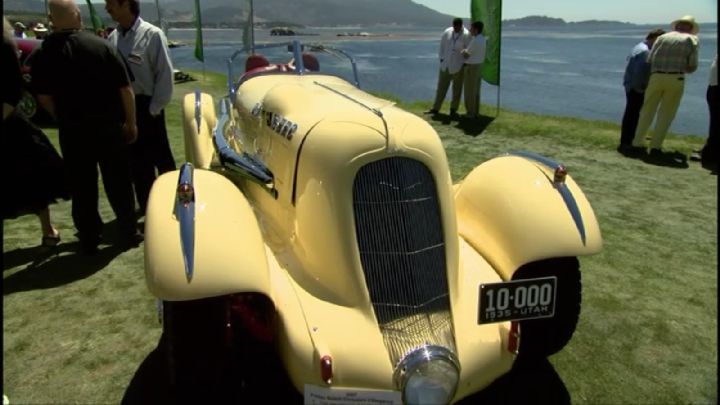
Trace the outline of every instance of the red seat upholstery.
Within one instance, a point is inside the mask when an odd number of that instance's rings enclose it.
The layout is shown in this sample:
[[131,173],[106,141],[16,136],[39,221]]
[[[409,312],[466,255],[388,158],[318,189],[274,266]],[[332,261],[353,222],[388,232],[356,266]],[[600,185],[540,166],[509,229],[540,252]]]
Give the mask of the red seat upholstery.
[[269,66],[269,61],[262,55],[257,54],[249,55],[246,60],[245,67],[246,72],[256,69]]
[[320,71],[319,62],[315,56],[311,54],[305,53],[303,53],[302,56],[303,65],[306,70],[313,71]]

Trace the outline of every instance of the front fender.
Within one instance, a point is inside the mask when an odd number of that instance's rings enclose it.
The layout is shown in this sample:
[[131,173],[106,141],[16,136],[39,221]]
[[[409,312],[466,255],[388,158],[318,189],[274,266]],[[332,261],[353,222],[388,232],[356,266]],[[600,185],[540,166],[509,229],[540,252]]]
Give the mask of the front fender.
[[503,279],[508,280],[521,265],[546,258],[588,255],[600,252],[602,245],[602,237],[593,209],[582,191],[568,174],[561,183],[554,182],[554,170],[557,164],[537,155],[525,154],[525,156],[504,156],[490,160],[476,167],[455,190],[455,196],[459,234],[493,265]]
[[212,133],[217,121],[213,98],[209,95],[205,93],[196,92],[186,94],[183,99],[182,108],[182,118],[184,135],[185,151],[185,157],[187,161],[192,163],[196,168],[209,169],[215,155],[215,151],[212,139]]
[[[203,170],[194,170],[192,177],[194,200],[192,218],[181,235],[181,223],[175,212],[180,171],[168,172],[157,178],[150,193],[146,215],[145,232],[145,268],[146,282],[151,293],[163,300],[172,301],[191,300],[240,292],[258,292],[271,296],[267,259],[262,237],[252,208],[237,187],[226,178],[214,172]],[[190,272],[186,272],[186,260],[189,255]],[[181,236],[187,236],[185,246],[181,241]],[[193,254],[187,255],[188,248]]]

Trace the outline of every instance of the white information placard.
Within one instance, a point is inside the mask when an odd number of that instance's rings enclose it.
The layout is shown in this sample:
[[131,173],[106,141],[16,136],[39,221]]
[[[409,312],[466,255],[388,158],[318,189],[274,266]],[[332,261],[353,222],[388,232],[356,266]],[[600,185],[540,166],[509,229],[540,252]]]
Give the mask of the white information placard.
[[379,390],[363,390],[340,388],[329,388],[306,384],[304,388],[304,403],[307,405],[336,405],[357,404],[380,405],[402,405],[401,393],[397,391]]

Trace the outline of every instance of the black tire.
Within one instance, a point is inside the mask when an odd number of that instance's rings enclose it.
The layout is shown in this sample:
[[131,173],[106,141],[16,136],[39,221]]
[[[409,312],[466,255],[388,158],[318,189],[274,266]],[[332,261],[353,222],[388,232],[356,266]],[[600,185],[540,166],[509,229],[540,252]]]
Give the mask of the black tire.
[[546,357],[556,353],[564,348],[574,334],[580,314],[582,289],[579,262],[576,257],[564,257],[543,260],[534,262],[522,266],[513,274],[513,280],[553,276],[557,277],[555,312],[554,317],[519,321],[520,327],[520,343],[518,357]]

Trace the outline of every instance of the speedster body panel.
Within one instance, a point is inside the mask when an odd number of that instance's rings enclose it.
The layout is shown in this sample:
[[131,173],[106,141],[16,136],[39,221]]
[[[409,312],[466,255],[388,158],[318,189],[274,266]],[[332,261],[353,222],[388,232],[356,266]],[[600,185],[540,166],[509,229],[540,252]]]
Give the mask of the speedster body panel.
[[[511,154],[482,163],[457,185],[453,185],[442,142],[430,125],[422,119],[339,78],[280,63],[248,71],[217,106],[208,94],[188,94],[183,104],[187,166],[160,176],[152,189],[146,219],[146,278],[150,291],[167,305],[248,293],[261,294],[272,303],[272,345],[295,390],[308,393],[308,388],[388,392],[404,402],[453,402],[480,391],[511,369],[522,347],[517,340],[524,327],[516,321],[480,322],[482,287],[534,276],[532,263],[596,253],[602,245],[598,223],[583,193],[561,165],[531,154]],[[515,296],[518,312],[531,313],[531,306],[520,308],[518,300],[531,300],[541,286],[531,286]],[[560,280],[547,300],[560,309],[567,300],[560,298],[567,284],[580,291]],[[500,293],[489,305],[508,306]],[[570,318],[579,312],[579,296],[572,306]],[[553,273],[552,264],[548,274],[561,280],[566,276]],[[177,333],[168,325],[164,333]]]

